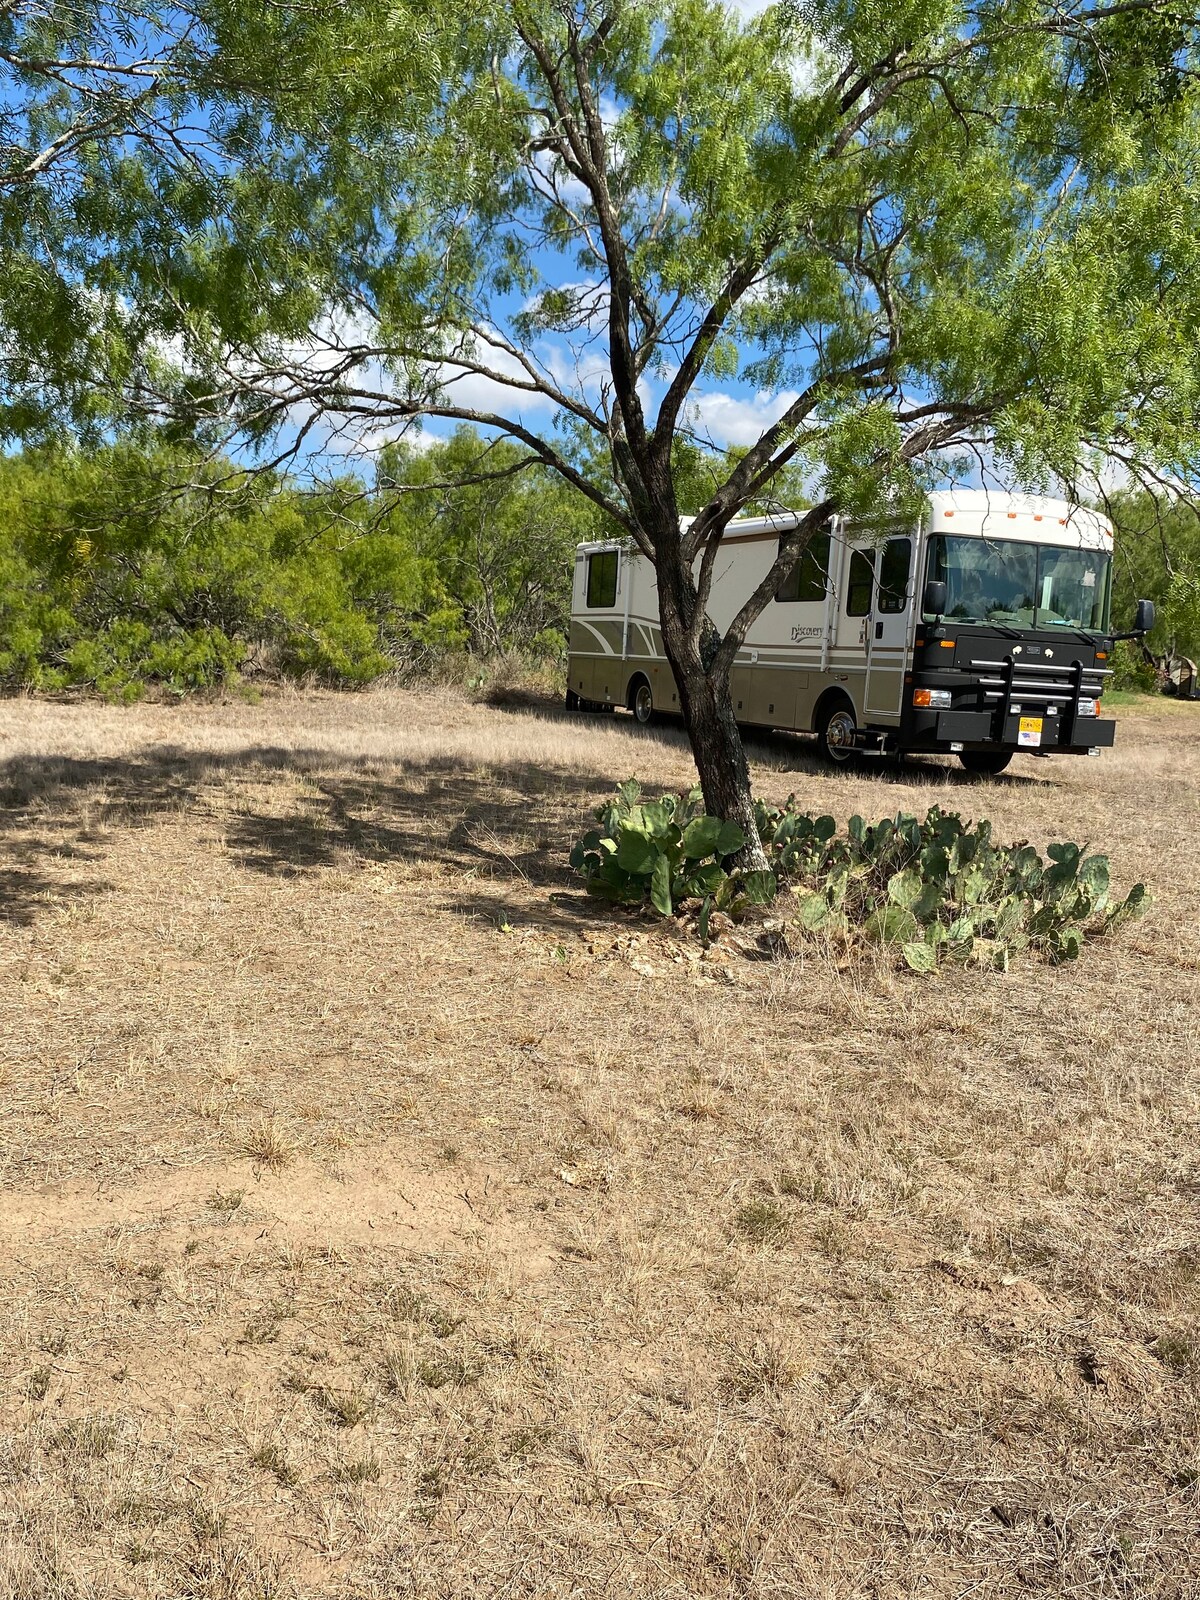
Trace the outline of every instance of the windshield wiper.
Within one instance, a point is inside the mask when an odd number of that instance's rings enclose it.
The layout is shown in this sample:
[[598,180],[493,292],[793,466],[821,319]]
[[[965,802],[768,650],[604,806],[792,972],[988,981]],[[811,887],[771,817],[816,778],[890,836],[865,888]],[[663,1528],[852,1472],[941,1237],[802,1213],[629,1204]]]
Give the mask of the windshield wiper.
[[1094,648],[1098,645],[1096,638],[1081,628],[1065,623],[1046,623],[1046,628],[1057,627],[1070,630],[1075,636]]

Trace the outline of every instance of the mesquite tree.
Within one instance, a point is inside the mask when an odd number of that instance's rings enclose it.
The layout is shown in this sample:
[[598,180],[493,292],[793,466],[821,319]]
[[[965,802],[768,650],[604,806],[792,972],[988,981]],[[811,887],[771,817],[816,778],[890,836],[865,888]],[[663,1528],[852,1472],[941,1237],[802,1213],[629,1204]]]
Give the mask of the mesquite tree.
[[188,217],[203,218],[228,164],[208,96],[214,64],[211,38],[190,0],[5,0],[0,7],[0,438],[28,437],[69,424],[100,432],[114,420],[104,401],[136,362],[139,344],[160,326],[155,306],[140,314],[113,262],[152,210],[175,228]]
[[[730,670],[748,629],[828,515],[899,506],[973,456],[1025,484],[1111,482],[1111,467],[1146,482],[1195,476],[1200,375],[1200,221],[1195,18],[1173,5],[1127,0],[816,0],[747,13],[705,0],[522,0],[516,5],[223,0],[211,19],[238,116],[224,210],[163,253],[133,249],[137,293],[175,311],[190,416],[220,418],[252,437],[350,435],[364,448],[421,418],[461,420],[517,441],[593,501],[656,567],[662,627],[708,809],[753,831],[748,772],[731,699]],[[714,568],[728,522],[784,469],[803,473],[815,503],[731,624],[718,630],[707,613]],[[682,527],[671,462],[680,439],[707,446],[724,384],[760,417],[746,453],[721,469],[709,502]],[[178,403],[161,376],[143,383],[141,403]]]

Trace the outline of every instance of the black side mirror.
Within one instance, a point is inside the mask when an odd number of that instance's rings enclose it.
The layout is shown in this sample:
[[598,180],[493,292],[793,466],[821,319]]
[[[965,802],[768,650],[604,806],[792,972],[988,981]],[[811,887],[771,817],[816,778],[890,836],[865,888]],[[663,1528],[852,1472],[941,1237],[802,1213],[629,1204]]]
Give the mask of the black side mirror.
[[941,617],[945,611],[947,596],[947,587],[945,581],[941,580],[931,579],[926,584],[923,601],[923,609],[925,613]]
[[1144,636],[1155,626],[1156,610],[1154,602],[1148,599],[1138,599],[1136,606],[1135,619],[1132,632],[1135,636]]

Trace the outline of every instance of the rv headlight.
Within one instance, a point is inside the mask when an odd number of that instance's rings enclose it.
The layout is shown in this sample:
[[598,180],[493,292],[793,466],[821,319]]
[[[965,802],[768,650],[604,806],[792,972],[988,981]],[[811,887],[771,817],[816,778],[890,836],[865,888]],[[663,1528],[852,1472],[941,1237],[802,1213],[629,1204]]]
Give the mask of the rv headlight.
[[920,708],[928,708],[945,709],[950,707],[952,701],[951,692],[946,689],[938,689],[918,688],[913,691],[913,706]]
[[1080,697],[1078,704],[1078,714],[1084,716],[1099,716],[1101,712],[1101,700],[1097,698],[1090,698]]

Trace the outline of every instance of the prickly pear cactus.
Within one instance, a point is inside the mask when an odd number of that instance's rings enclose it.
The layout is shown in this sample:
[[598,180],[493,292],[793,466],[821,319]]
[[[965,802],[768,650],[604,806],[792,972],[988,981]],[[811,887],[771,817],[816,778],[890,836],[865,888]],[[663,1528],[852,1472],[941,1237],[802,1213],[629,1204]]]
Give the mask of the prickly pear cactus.
[[776,890],[774,873],[740,873],[730,870],[729,860],[746,842],[741,827],[704,813],[700,790],[644,801],[639,784],[632,780],[620,786],[615,797],[599,806],[594,813],[598,826],[577,842],[569,857],[572,867],[583,875],[590,895],[625,903],[649,902],[662,916],[669,916],[685,902],[700,901],[704,927],[711,908],[737,914],[749,904],[768,902]]
[[813,817],[800,811],[793,796],[783,808],[757,807],[758,830],[781,878],[789,879],[800,904],[795,922],[802,932],[860,930],[868,940],[898,946],[906,963],[917,972],[930,972],[944,960],[978,962],[1006,970],[1013,955],[1028,949],[1055,963],[1076,959],[1087,940],[1098,937],[1145,911],[1149,898],[1144,884],[1135,884],[1123,899],[1112,901],[1109,860],[1068,842],[1050,844],[1045,858],[1029,843],[999,844],[986,820],[973,823],[933,806],[923,820],[904,812],[869,826],[861,817],[851,817],[843,836],[830,816]]

